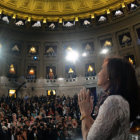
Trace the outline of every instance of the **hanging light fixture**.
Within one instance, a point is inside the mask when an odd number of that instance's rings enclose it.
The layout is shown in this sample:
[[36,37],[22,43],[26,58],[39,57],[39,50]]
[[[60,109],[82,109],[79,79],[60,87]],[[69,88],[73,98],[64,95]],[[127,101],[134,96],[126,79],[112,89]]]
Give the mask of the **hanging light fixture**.
[[75,17],[75,22],[79,21],[78,17]]
[[95,17],[95,15],[93,14],[91,14],[91,19],[94,19]]
[[27,21],[30,22],[31,21],[31,17],[28,17]]
[[47,22],[45,17],[43,20],[43,23],[46,23]]
[[2,14],[2,10],[0,8],[0,14]]
[[122,3],[122,8],[125,8],[125,3]]
[[59,23],[62,23],[62,18],[59,18]]
[[110,14],[110,9],[107,9],[107,14]]
[[16,14],[14,14],[12,18],[15,19],[16,19]]

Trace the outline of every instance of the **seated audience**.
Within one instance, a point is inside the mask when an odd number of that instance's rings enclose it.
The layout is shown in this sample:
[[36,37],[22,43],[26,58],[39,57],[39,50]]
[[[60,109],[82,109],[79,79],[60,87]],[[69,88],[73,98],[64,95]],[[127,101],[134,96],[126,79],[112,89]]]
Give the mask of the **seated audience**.
[[[19,98],[14,98],[8,97],[2,96],[4,97],[0,97],[0,139],[7,140],[43,140],[47,138],[49,140],[64,140],[68,139],[71,140],[74,133],[78,133],[79,132],[73,130],[75,129],[79,129],[80,127],[80,121],[76,118],[79,118],[79,110],[77,104],[77,96],[72,97],[74,98],[69,97],[61,96],[63,97],[57,96],[50,96],[46,97],[46,96],[37,97]],[[76,112],[74,116],[72,112]]]

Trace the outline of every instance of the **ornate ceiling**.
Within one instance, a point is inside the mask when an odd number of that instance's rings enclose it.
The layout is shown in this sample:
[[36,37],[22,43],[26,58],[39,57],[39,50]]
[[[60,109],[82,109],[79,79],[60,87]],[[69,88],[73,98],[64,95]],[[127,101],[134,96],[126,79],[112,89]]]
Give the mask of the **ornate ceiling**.
[[29,17],[33,20],[41,20],[46,19],[52,21],[58,21],[59,19],[68,20],[75,19],[76,17],[81,18],[86,18],[90,17],[95,14],[97,15],[104,14],[105,14],[108,9],[111,10],[115,10],[125,5],[134,1],[135,0],[0,0],[0,13],[1,11],[5,14],[7,14],[11,16],[16,16],[17,18],[21,18],[26,19]]

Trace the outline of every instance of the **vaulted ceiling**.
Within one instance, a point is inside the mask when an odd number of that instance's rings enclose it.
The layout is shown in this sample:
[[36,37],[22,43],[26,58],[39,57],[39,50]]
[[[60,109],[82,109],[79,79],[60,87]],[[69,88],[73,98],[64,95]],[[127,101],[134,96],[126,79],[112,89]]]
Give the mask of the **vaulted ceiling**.
[[135,0],[0,0],[0,11],[11,16],[14,15],[19,18],[27,19],[29,17],[35,20],[43,20],[44,18],[48,20],[57,20],[61,18],[65,20],[75,18],[75,17],[84,18],[89,17],[94,14],[98,15],[106,13],[106,12],[108,9],[113,10],[115,10],[121,7],[125,4],[127,4],[132,2]]

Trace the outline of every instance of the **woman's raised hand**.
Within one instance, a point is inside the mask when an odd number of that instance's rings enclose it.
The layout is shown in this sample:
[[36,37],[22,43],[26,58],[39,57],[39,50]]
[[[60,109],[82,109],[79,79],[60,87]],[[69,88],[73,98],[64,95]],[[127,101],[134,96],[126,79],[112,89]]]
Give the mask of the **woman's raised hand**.
[[90,96],[90,92],[88,89],[86,92],[86,88],[82,88],[84,89],[81,89],[79,94],[78,95],[78,102],[80,110],[82,116],[91,116],[91,115],[93,108],[93,98],[94,97]]

